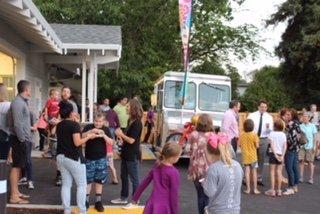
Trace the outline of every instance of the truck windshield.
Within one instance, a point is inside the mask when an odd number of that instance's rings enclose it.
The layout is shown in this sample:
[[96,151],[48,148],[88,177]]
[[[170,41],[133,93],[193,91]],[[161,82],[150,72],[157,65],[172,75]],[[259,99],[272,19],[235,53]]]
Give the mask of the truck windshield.
[[230,87],[226,85],[221,85],[205,83],[201,83],[199,86],[199,109],[205,111],[210,111],[223,112],[227,110],[228,108],[229,103],[230,99]]
[[[165,82],[164,99],[164,103],[165,107],[170,108],[181,109],[182,107],[181,102],[182,104],[182,92],[183,82],[181,81],[177,81],[169,80]],[[184,109],[195,109],[196,103],[196,87],[195,83],[191,82],[188,83],[186,98],[185,97],[185,102]]]

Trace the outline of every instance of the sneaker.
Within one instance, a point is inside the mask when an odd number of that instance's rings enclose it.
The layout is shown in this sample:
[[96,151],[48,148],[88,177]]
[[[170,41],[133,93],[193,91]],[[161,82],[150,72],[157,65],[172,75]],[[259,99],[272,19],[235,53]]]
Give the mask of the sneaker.
[[295,185],[293,189],[295,193],[298,193],[298,187],[296,186]]
[[313,184],[314,183],[313,179],[309,179],[308,182],[308,184]]
[[101,201],[97,201],[96,203],[95,201],[95,206],[94,206],[97,211],[100,212],[104,212],[104,208],[102,202]]
[[28,189],[33,190],[34,188],[34,186],[33,181],[29,181],[28,184]]
[[303,183],[304,182],[303,178],[300,178],[299,181],[299,183]]
[[131,209],[138,208],[138,205],[134,203],[130,203],[126,205],[121,208],[128,210]]
[[58,177],[57,176],[55,185],[57,186],[61,186],[62,185],[62,181],[61,177]]
[[287,195],[293,195],[295,192],[293,189],[289,188],[287,189],[283,192],[283,195],[289,196]]
[[27,179],[28,178],[25,177],[21,178],[18,182],[19,187],[21,185],[27,185],[28,184]]
[[128,203],[127,199],[123,199],[119,198],[117,199],[111,200],[111,203],[114,204],[127,204]]

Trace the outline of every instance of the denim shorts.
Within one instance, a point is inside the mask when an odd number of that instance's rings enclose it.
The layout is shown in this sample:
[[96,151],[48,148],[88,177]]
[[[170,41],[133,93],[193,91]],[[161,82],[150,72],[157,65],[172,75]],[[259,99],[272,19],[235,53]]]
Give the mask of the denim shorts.
[[87,184],[96,183],[103,184],[107,182],[108,176],[108,166],[106,157],[101,159],[95,160],[86,160],[86,170]]

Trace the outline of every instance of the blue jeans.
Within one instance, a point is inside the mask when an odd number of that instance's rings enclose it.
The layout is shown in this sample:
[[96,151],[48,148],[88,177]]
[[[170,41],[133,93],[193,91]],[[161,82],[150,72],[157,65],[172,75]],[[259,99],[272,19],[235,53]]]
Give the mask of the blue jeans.
[[204,214],[205,212],[204,213],[204,208],[208,205],[209,201],[209,200],[208,196],[204,193],[204,190],[200,182],[199,181],[195,181],[194,184],[197,192],[198,204],[198,208],[199,214]]
[[133,161],[129,161],[123,160],[121,162],[121,179],[122,183],[121,194],[121,199],[125,199],[124,200],[128,199],[129,193],[129,181],[128,177],[130,176],[130,178],[132,185],[132,194],[133,196],[139,184],[138,167],[138,162],[137,160]]
[[293,187],[298,185],[300,176],[299,171],[298,153],[296,152],[287,151],[286,155],[285,156],[285,165],[288,176],[289,183],[289,187]]
[[86,178],[86,166],[79,161],[71,160],[73,159],[68,158],[61,154],[57,155],[57,163],[61,172],[62,180],[61,197],[64,208],[64,214],[71,214],[70,197],[71,199],[71,190],[73,179],[74,179],[76,183],[77,189],[76,197],[77,205],[80,211],[80,214],[86,214],[86,208],[85,204],[86,200],[86,189],[87,185]]

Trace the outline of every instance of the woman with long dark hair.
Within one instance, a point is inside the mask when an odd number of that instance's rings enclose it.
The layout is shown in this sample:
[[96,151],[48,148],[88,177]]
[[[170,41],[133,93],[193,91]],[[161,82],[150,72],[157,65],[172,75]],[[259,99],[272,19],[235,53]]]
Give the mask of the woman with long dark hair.
[[134,194],[139,184],[138,168],[138,164],[140,157],[140,139],[143,125],[141,119],[143,114],[143,110],[141,105],[139,101],[135,99],[131,99],[127,106],[127,111],[129,115],[128,127],[125,134],[119,127],[115,132],[118,138],[120,138],[123,142],[121,154],[121,178],[122,182],[121,197],[117,199],[110,201],[114,204],[128,204],[129,188],[129,176],[132,184],[132,195]]
[[59,166],[61,172],[62,180],[61,197],[64,208],[64,214],[71,214],[70,198],[71,194],[72,181],[75,180],[77,188],[77,205],[79,209],[81,214],[86,213],[86,208],[85,204],[86,200],[86,189],[87,185],[86,174],[86,169],[82,152],[82,145],[86,143],[88,140],[93,139],[100,136],[93,133],[87,133],[85,137],[81,139],[81,134],[80,127],[79,123],[75,121],[73,114],[74,109],[71,103],[67,101],[61,101],[59,105],[60,109],[60,115],[62,120],[57,126],[57,141],[58,139],[57,148],[57,163]]

